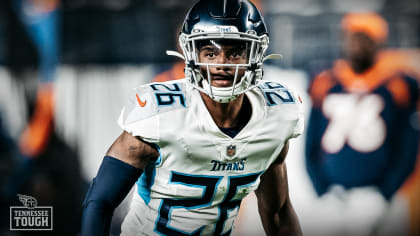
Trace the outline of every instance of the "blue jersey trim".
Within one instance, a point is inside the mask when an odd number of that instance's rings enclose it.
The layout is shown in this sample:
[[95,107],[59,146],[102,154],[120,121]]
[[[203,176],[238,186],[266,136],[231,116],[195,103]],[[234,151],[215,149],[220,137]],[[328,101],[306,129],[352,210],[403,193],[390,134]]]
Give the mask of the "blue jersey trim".
[[156,174],[156,167],[160,165],[162,162],[162,157],[160,147],[156,144],[154,144],[159,153],[159,156],[156,162],[152,163],[148,165],[143,173],[137,181],[138,191],[137,191],[140,196],[144,201],[147,204],[149,204],[151,196],[151,188],[154,183]]
[[155,176],[155,169],[156,169],[154,164],[149,164],[146,168],[144,172],[138,180],[137,183],[138,189],[138,193],[142,199],[143,199],[146,204],[149,204],[150,200],[151,190],[151,188],[154,182]]

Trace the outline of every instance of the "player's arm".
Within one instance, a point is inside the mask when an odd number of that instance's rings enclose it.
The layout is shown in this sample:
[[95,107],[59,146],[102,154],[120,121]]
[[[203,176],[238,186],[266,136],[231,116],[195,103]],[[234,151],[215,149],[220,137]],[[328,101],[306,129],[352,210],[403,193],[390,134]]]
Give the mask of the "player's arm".
[[323,170],[323,162],[321,146],[322,134],[323,136],[322,128],[320,124],[324,123],[325,118],[322,111],[320,107],[315,107],[315,106],[311,109],[306,136],[305,157],[305,166],[311,181],[312,185],[318,196],[325,194],[328,190],[331,184],[328,177],[325,174]]
[[288,190],[287,173],[285,161],[284,161],[288,151],[288,144],[287,142],[281,153],[277,159],[261,177],[261,181],[257,190],[255,191],[257,196],[259,212],[265,232],[268,236],[277,235],[302,235],[301,229],[295,212],[290,201]]
[[111,146],[103,160],[96,176],[93,180],[86,195],[83,205],[82,227],[81,236],[109,235],[110,225],[114,209],[118,206],[128,193],[143,171],[146,166],[152,161],[156,160],[159,154],[155,147],[150,144],[146,143],[124,131]]
[[395,129],[388,134],[396,137],[390,146],[391,149],[395,154],[389,162],[386,168],[386,173],[379,183],[379,189],[383,195],[387,200],[391,199],[413,172],[415,169],[419,153],[420,132],[409,120],[413,118],[418,111],[420,103],[420,97],[419,90],[420,84],[416,79],[409,77],[405,77],[409,89],[409,92],[404,96],[411,99],[405,104],[401,105],[397,108],[395,113],[398,118],[394,119],[398,122],[398,129]]

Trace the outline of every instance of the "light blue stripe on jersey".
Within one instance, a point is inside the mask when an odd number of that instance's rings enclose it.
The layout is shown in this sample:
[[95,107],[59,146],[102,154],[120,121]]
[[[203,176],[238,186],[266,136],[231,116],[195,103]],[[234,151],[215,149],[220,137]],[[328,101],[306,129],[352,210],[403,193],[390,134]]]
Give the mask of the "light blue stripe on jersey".
[[147,166],[145,170],[137,182],[138,189],[138,193],[147,205],[150,201],[151,186],[152,186],[154,181],[155,175],[155,165],[156,164],[152,163]]
[[160,149],[158,145],[155,145],[157,149],[159,152],[159,156],[156,162],[152,163],[148,165],[143,173],[140,177],[137,182],[138,189],[138,193],[147,205],[150,201],[151,188],[154,182],[156,173],[156,166],[158,166],[161,162],[162,161]]

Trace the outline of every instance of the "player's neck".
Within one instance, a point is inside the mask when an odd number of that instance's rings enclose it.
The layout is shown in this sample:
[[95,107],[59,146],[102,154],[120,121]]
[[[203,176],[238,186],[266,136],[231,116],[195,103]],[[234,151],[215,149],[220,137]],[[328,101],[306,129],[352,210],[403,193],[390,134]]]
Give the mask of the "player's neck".
[[211,116],[218,127],[227,128],[243,126],[242,124],[248,122],[251,112],[251,108],[249,102],[244,103],[244,94],[242,94],[235,100],[228,103],[220,103],[213,100],[207,95],[200,92],[204,102]]
[[353,59],[351,58],[349,59],[350,65],[355,73],[360,74],[361,74],[373,68],[376,62],[377,58],[376,54],[371,55],[361,58]]

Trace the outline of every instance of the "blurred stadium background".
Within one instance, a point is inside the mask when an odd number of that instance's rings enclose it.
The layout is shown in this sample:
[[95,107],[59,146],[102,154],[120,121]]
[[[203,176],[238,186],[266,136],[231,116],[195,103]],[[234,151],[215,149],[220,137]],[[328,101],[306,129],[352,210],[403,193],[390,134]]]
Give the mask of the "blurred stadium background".
[[[0,185],[5,188],[0,208],[0,235],[17,235],[8,231],[8,206],[21,204],[7,201],[7,193],[13,192],[8,184],[12,175],[12,181],[21,182],[24,193],[36,197],[41,205],[54,205],[55,234],[66,235],[77,235],[80,225],[80,214],[81,202],[89,182],[96,173],[104,153],[121,131],[116,122],[129,90],[137,85],[150,82],[154,79],[168,79],[177,77],[169,72],[156,78],[158,74],[170,70],[177,60],[164,54],[167,49],[177,49],[177,31],[188,9],[196,0],[157,0],[151,1],[129,0],[16,0],[2,0],[0,4],[0,123],[0,136]],[[389,22],[389,37],[386,47],[401,49],[407,49],[419,58],[420,38],[420,2],[416,0],[353,0],[296,0],[292,1],[270,0],[253,0],[261,8],[270,32],[270,53],[282,53],[284,59],[267,63],[265,78],[276,79],[297,90],[302,95],[307,112],[311,106],[307,91],[308,83],[312,77],[341,56],[340,20],[345,13],[352,11],[377,11]],[[304,136],[292,143],[288,159],[289,185],[292,201],[300,218],[304,233],[310,235],[316,228],[334,226],[329,219],[335,217],[327,212],[335,206],[319,204],[304,166]],[[262,229],[256,212],[255,199],[252,195],[247,201],[238,223],[242,228],[237,235],[259,235]],[[46,144],[34,149],[25,150],[23,133],[32,124],[43,126],[40,142]],[[116,215],[114,233],[118,233],[118,223],[124,215],[125,202]],[[31,159],[31,167],[20,173],[16,167],[25,159]],[[43,110],[42,93],[52,102],[52,110]],[[396,218],[407,224],[408,216],[396,210]],[[37,113],[43,113],[46,117],[34,122]],[[312,219],[325,217],[324,226]],[[48,122],[48,111],[52,111],[52,121]],[[419,68],[420,59],[412,62]],[[52,87],[52,95],[46,92]]]

